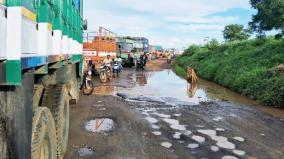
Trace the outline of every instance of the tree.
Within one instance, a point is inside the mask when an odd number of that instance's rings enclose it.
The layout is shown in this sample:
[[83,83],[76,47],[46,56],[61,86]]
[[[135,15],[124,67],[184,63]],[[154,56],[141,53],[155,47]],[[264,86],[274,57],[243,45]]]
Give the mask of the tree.
[[225,26],[225,28],[223,32],[224,39],[227,41],[243,40],[247,40],[249,38],[250,34],[250,33],[249,29],[244,29],[244,26],[243,25],[235,24],[232,24]]
[[261,34],[261,33],[275,29],[276,30],[280,30],[281,32],[280,34],[284,35],[284,1],[282,0],[250,0],[251,7],[257,10],[257,14],[252,16],[252,20],[249,24],[253,30]]
[[206,46],[209,50],[213,50],[218,48],[220,44],[219,43],[217,40],[218,39],[211,39],[206,45]]

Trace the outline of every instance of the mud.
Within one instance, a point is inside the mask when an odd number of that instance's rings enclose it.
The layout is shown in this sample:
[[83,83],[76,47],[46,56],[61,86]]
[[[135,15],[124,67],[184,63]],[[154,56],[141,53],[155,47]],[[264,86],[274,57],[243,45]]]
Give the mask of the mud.
[[[208,95],[206,87],[198,86],[197,94],[193,97],[189,97],[186,93],[187,89],[187,82],[182,90],[178,90],[184,81],[167,81],[167,76],[162,75],[166,72],[161,69],[170,67],[162,60],[151,62],[146,72],[137,72],[126,68],[119,79],[113,79],[110,83],[102,85],[95,80],[97,86],[101,87],[99,91],[95,92],[93,96],[81,96],[79,103],[72,106],[71,113],[71,120],[68,151],[65,158],[85,158],[78,155],[78,151],[83,147],[91,147],[96,151],[87,158],[104,159],[123,159],[127,158],[148,159],[159,159],[210,158],[214,159],[227,158],[238,158],[281,159],[284,155],[284,125],[283,116],[280,115],[276,117],[259,108],[258,104],[242,102],[243,100],[236,101],[232,100],[226,100]],[[85,123],[96,118],[108,118],[113,120],[115,124],[115,129],[105,133],[90,133],[85,130]],[[156,73],[162,76],[161,82],[156,82]],[[173,85],[169,88],[165,88],[158,83]],[[107,109],[104,111],[100,110],[102,107]],[[173,73],[172,78],[177,79]],[[235,95],[233,99],[238,99]],[[277,110],[271,109],[272,112]],[[155,66],[153,70],[151,66]],[[158,90],[160,88],[164,91]],[[154,87],[156,85],[160,87]]]

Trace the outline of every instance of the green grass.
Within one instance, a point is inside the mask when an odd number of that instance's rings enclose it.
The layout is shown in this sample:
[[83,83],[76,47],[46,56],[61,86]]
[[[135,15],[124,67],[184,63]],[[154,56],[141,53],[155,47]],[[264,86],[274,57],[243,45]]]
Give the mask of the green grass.
[[256,40],[258,39],[223,44],[214,50],[210,50],[202,46],[192,46],[184,52],[184,54],[178,57],[173,68],[179,75],[184,76],[186,75],[185,68],[189,66],[194,68],[199,76],[205,79],[213,81],[217,83],[249,97],[257,100],[267,105],[280,107],[284,108],[284,73],[275,68],[281,64],[284,64],[284,40],[276,40],[272,38],[268,38],[263,40]]

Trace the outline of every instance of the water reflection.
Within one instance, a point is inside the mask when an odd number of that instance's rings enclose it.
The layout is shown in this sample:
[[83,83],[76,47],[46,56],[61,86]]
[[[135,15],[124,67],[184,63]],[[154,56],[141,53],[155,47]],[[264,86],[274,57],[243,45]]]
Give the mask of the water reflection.
[[116,95],[117,89],[117,87],[111,86],[98,86],[100,87],[95,87],[94,90],[94,94],[97,95]]
[[192,97],[190,98],[194,97],[197,91],[197,87],[198,79],[196,74],[193,68],[189,67],[187,69],[187,78],[189,82],[188,83],[188,91],[189,97]]
[[[127,76],[127,87],[105,86],[95,87],[95,94],[104,95],[115,95],[118,93],[122,93],[127,94],[131,96],[142,96],[159,98],[160,97],[169,97],[177,99],[181,101],[189,102],[197,104],[201,102],[206,101],[213,99],[222,100],[228,100],[228,101],[245,105],[252,105],[257,106],[265,112],[279,116],[284,117],[284,111],[280,111],[279,109],[275,109],[267,107],[263,107],[257,102],[223,87],[212,82],[209,82],[202,79],[198,79],[198,81],[189,83],[185,80],[176,75],[175,73],[170,70],[163,70],[165,71],[149,72],[143,72],[129,73]],[[120,82],[126,79],[121,76],[121,80],[116,81],[119,83],[113,83],[113,85],[120,84]]]
[[188,83],[188,87],[187,85],[188,89],[188,92],[187,92],[190,98],[194,97],[197,91],[198,84],[196,83],[198,82],[191,82],[193,83]]

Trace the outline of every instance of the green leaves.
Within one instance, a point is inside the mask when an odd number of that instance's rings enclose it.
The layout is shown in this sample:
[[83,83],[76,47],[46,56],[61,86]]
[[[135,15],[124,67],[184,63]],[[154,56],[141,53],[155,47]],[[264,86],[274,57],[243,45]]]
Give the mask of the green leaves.
[[194,68],[200,77],[213,81],[229,88],[254,99],[256,99],[268,105],[279,106],[284,107],[284,72],[282,71],[284,62],[284,42],[281,40],[276,40],[273,38],[265,38],[261,43],[256,45],[256,43],[259,43],[259,39],[232,42],[223,44],[213,51],[203,46],[192,46],[185,52],[188,53],[177,58],[175,65],[175,70],[177,70],[182,76],[186,67],[190,66]]
[[224,39],[228,41],[245,40],[247,40],[250,36],[251,30],[247,29],[246,28],[245,30],[243,25],[235,24],[231,24],[226,26],[223,32]]
[[280,30],[281,34],[283,34],[284,28],[284,1],[282,0],[250,0],[252,7],[258,11],[256,15],[253,15],[252,20],[249,24],[253,30],[259,33],[261,33],[275,29],[276,30]]

